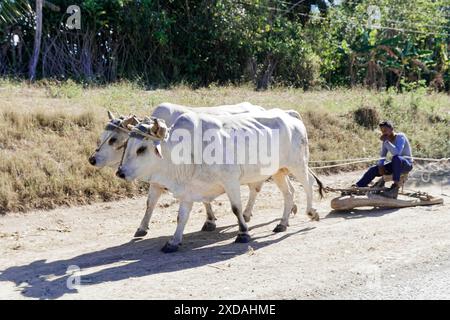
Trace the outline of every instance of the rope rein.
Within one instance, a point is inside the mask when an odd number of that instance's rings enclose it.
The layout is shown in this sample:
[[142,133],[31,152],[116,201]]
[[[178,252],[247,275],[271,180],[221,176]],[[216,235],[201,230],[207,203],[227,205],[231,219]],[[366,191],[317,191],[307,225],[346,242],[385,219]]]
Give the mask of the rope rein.
[[[92,157],[95,153],[99,151],[104,144],[111,138],[114,133],[115,132],[111,132],[90,155]],[[109,125],[107,126],[111,126],[124,132],[128,134],[132,131],[115,124],[111,122],[107,124]],[[127,139],[123,144],[116,148],[118,150],[119,150],[125,147],[127,142]]]
[[[309,161],[309,163],[324,163],[341,162],[345,162],[336,164],[320,166],[310,167],[312,169],[322,169],[338,167],[345,166],[353,164],[369,162],[380,160],[385,160],[386,158],[385,157],[381,158],[363,158],[347,159],[329,160]],[[411,157],[406,157],[404,158],[409,158],[415,160],[423,161],[440,162],[445,162],[450,161],[450,158],[431,158]]]
[[123,167],[122,166],[125,154],[125,150],[128,142],[128,139],[126,139],[122,147],[124,147],[124,151],[122,153],[121,159],[119,164],[119,168]]

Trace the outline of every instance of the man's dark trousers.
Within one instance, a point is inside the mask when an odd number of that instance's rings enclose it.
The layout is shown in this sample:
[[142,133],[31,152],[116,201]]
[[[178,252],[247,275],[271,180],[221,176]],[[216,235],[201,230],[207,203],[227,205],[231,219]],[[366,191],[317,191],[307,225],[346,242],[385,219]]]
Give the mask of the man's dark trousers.
[[[386,174],[393,174],[393,181],[400,181],[400,175],[407,172],[411,171],[413,167],[411,162],[405,158],[400,156],[395,155],[397,156],[393,156],[392,161],[383,165],[385,170]],[[380,177],[378,165],[374,166],[370,167],[360,180],[355,184],[359,187],[367,187],[370,182],[376,177]]]

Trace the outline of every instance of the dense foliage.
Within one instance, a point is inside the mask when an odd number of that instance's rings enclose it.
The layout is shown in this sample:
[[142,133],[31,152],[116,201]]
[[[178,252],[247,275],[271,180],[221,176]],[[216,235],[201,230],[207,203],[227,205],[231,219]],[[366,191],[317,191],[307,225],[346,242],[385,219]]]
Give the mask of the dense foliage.
[[[403,90],[426,86],[436,90],[450,90],[449,58],[450,18],[450,0],[333,0],[118,0],[44,0],[42,37],[37,73],[40,78],[72,79],[85,82],[104,83],[124,79],[141,81],[148,85],[162,86],[181,82],[196,86],[203,86],[211,84],[253,82],[258,89],[265,89],[271,85],[285,85],[305,88],[362,85],[379,89],[391,87]],[[34,45],[34,1],[18,0],[0,0],[0,75],[26,78]],[[64,25],[70,14],[65,13],[67,8],[74,3],[81,8],[81,30],[70,30]]]

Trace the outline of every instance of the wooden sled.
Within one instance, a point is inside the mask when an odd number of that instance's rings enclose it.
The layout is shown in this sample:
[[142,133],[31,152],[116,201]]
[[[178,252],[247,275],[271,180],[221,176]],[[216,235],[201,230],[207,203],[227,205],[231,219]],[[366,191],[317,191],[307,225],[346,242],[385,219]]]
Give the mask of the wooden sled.
[[[392,199],[388,198],[378,195],[373,197],[355,196],[349,195],[351,196],[343,196],[332,199],[331,204],[332,209],[339,211],[346,210],[350,210],[355,208],[364,207],[389,208],[396,208],[409,207],[431,205],[439,204],[443,204],[443,199],[427,195],[427,198],[404,199],[402,198]],[[403,193],[400,193],[399,196],[404,195]]]
[[384,182],[392,181],[392,175],[384,176],[371,187],[365,187],[363,188],[357,187],[342,189],[337,189],[327,188],[328,191],[341,192],[341,196],[336,198],[332,199],[331,204],[332,209],[339,211],[352,209],[362,207],[389,208],[396,208],[443,204],[443,199],[441,198],[435,197],[423,192],[403,192],[403,186],[407,179],[407,173],[401,176],[400,186],[402,191],[399,193],[399,197],[396,199],[389,198],[381,195],[380,192],[387,190],[384,186]]

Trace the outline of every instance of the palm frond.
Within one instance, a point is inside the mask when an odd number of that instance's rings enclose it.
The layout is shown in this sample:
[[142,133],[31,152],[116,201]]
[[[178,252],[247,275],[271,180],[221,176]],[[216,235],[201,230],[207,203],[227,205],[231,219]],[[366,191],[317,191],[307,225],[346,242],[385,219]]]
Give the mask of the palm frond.
[[0,25],[7,25],[17,23],[18,19],[31,12],[32,12],[31,6],[28,0],[2,0],[0,3]]

